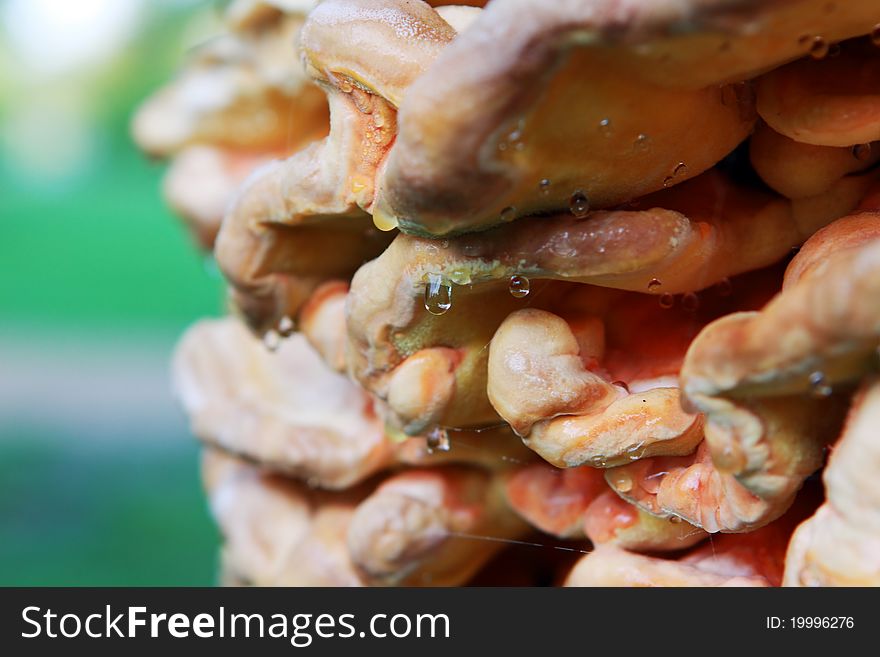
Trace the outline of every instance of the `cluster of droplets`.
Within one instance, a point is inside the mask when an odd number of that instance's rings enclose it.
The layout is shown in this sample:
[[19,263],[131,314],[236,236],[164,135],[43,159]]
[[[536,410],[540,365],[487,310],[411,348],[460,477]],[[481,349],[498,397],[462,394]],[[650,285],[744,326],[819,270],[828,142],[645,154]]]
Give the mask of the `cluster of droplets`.
[[437,316],[445,314],[452,307],[452,285],[447,278],[438,273],[429,273],[427,277],[424,290],[424,307],[430,313]]

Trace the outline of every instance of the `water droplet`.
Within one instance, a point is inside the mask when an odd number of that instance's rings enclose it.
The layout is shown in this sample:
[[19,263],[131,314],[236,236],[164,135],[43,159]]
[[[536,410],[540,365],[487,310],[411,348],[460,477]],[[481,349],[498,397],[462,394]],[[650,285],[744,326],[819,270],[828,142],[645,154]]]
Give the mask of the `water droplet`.
[[670,522],[674,524],[678,524],[682,522],[682,518],[678,516],[674,515],[672,515],[669,519]]
[[340,78],[338,82],[338,87],[341,92],[348,94],[353,91],[353,87],[350,81],[345,78]]
[[452,304],[452,288],[450,283],[441,275],[437,273],[432,273],[427,275],[427,282],[425,286],[424,301],[424,305],[427,311],[434,315],[441,315],[447,312],[450,308]]
[[643,443],[640,442],[632,446],[625,451],[630,461],[636,461],[640,459],[644,456]]
[[643,152],[648,150],[650,145],[650,138],[645,134],[639,133],[635,139],[634,144],[634,148],[639,151]]
[[870,143],[863,143],[852,146],[852,154],[857,160],[864,161],[870,159],[872,147]]
[[542,195],[548,195],[550,191],[551,180],[547,178],[544,178],[539,181],[539,190]]
[[828,383],[823,372],[817,371],[809,375],[809,383],[811,388],[811,392],[814,397],[823,398],[830,396],[834,390],[832,388]]
[[684,311],[692,313],[698,310],[700,303],[699,296],[695,293],[687,293],[682,296],[681,302],[681,306]]
[[612,133],[611,120],[607,117],[599,120],[599,129],[606,138],[610,138]]
[[840,45],[834,42],[829,48],[827,54],[828,58],[833,58],[839,56],[841,51]]
[[880,23],[873,28],[870,34],[871,42],[876,46],[880,47]]
[[428,434],[426,438],[426,443],[429,454],[435,451],[444,452],[450,451],[451,445],[448,432],[446,429],[439,427],[434,427]]
[[662,284],[660,280],[656,278],[652,278],[647,287],[649,291],[653,291],[659,288]]
[[620,380],[612,381],[612,385],[620,387],[624,389],[626,393],[629,393],[629,389],[628,384],[624,381]]
[[594,467],[598,468],[602,468],[606,467],[607,463],[606,457],[603,455],[596,455],[590,458],[590,464]]
[[381,111],[374,111],[372,115],[374,127],[380,128],[385,125],[385,120],[384,116]]
[[589,214],[590,208],[589,201],[585,193],[581,190],[576,190],[571,196],[569,202],[569,207],[572,214],[577,218],[584,218]]
[[497,147],[499,151],[506,151],[508,145],[507,141],[503,140],[498,143],[498,147]]
[[515,298],[520,299],[528,296],[530,289],[530,283],[528,277],[517,275],[512,275],[509,281],[509,293]]
[[726,297],[731,295],[733,290],[733,285],[729,278],[724,278],[714,286],[714,290],[717,295],[722,297]]
[[277,331],[280,337],[288,337],[295,332],[295,325],[293,320],[288,316],[283,316],[279,322],[277,327]]
[[618,492],[626,493],[632,490],[633,486],[633,480],[629,475],[621,473],[615,477],[614,486]]
[[659,296],[659,303],[660,307],[665,309],[669,309],[673,307],[675,302],[675,298],[672,294],[666,293]]
[[663,187],[669,187],[675,180],[678,177],[685,174],[687,170],[687,165],[683,162],[679,162],[673,170],[672,174],[663,179]]
[[516,216],[516,209],[512,206],[507,206],[501,210],[500,215],[502,221],[508,222],[514,220]]
[[814,36],[810,42],[809,53],[812,58],[816,60],[820,60],[826,57],[829,51],[829,45],[823,37],[819,36]]
[[263,335],[262,340],[265,347],[267,349],[271,352],[275,352],[279,348],[281,341],[281,337],[277,331],[273,330],[269,330]]

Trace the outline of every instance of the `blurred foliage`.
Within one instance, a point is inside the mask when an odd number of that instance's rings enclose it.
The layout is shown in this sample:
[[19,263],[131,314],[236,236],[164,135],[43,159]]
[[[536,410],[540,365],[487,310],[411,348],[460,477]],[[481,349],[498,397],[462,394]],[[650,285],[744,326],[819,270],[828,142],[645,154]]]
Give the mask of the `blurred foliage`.
[[[215,3],[176,3],[143,1],[137,31],[116,55],[91,67],[40,80],[18,69],[0,32],[0,128],[20,107],[52,110],[51,104],[71,94],[87,101],[87,121],[93,148],[78,170],[64,179],[40,178],[24,170],[7,149],[0,149],[0,335],[39,344],[56,336],[84,335],[93,349],[103,334],[124,335],[135,346],[146,338],[169,352],[175,336],[199,316],[220,314],[223,290],[219,277],[190,242],[185,230],[163,205],[159,188],[164,165],[147,161],[130,142],[128,123],[136,105],[180,67],[197,25],[208,25],[219,11]],[[217,535],[209,519],[198,479],[197,446],[191,436],[149,436],[135,426],[115,444],[89,435],[48,434],[30,427],[0,425],[0,585],[208,585],[214,581]],[[52,413],[51,399],[34,399],[38,412]]]

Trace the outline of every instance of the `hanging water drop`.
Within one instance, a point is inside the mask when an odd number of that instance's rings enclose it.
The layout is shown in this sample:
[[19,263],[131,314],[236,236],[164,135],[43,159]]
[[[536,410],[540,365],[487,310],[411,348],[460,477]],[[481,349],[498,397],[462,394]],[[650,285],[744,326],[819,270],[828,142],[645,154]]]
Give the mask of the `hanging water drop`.
[[834,390],[832,388],[828,383],[824,374],[820,371],[817,371],[810,374],[809,379],[809,383],[811,388],[811,392],[814,397],[823,398],[830,396]]
[[681,302],[681,306],[684,311],[692,313],[698,310],[700,303],[698,295],[694,293],[687,293],[682,296]]
[[281,337],[277,331],[273,330],[269,330],[262,336],[262,341],[266,349],[274,353],[279,348],[281,341]]
[[649,137],[645,134],[641,133],[637,135],[637,136],[634,142],[634,147],[637,151],[641,151],[643,152],[649,150]]
[[295,325],[292,319],[288,316],[283,316],[279,322],[278,321],[277,331],[280,337],[288,337],[295,332]]
[[656,278],[652,278],[649,283],[647,287],[649,291],[653,291],[658,289],[662,284],[660,280]]
[[607,463],[606,457],[603,455],[596,455],[590,458],[590,463],[593,467],[598,468],[602,468],[606,467]]
[[626,450],[626,454],[630,461],[636,461],[640,459],[644,456],[643,443],[640,442],[632,446]]
[[428,434],[426,438],[426,443],[429,454],[435,451],[444,452],[450,451],[451,445],[448,432],[446,429],[439,427],[434,427]]
[[668,309],[672,308],[674,305],[675,299],[673,295],[668,293],[660,295],[658,302],[661,308]]
[[868,160],[871,156],[872,146],[869,142],[852,146],[852,154],[857,160],[864,161]]
[[500,215],[502,221],[509,222],[515,219],[516,215],[516,209],[512,206],[507,206],[501,210]]
[[815,36],[810,43],[809,52],[811,57],[816,60],[820,60],[826,57],[829,51],[829,45],[823,37],[819,36]]
[[669,519],[670,522],[674,524],[678,524],[682,522],[683,521],[681,517],[674,515],[672,515]]
[[599,121],[599,130],[606,138],[610,138],[612,133],[611,123],[610,119],[606,117]]
[[513,297],[518,299],[525,298],[530,293],[530,283],[527,277],[519,275],[512,275],[509,281],[509,292]]
[[577,218],[584,218],[590,213],[590,206],[589,201],[585,193],[581,190],[576,190],[569,199],[569,207],[572,214]]
[[549,178],[544,178],[539,181],[539,190],[542,195],[548,195],[550,191],[551,182]]
[[623,473],[616,476],[614,482],[614,486],[616,490],[622,493],[626,493],[632,490],[633,486],[633,482],[632,478],[628,475]]
[[612,382],[612,385],[615,386],[623,388],[626,393],[629,394],[629,389],[628,384],[624,381],[620,380],[616,380]]
[[731,296],[733,289],[733,285],[729,278],[724,278],[714,286],[714,290],[718,296],[724,297]]
[[452,288],[450,283],[441,275],[437,273],[432,273],[427,275],[427,282],[425,286],[424,299],[424,305],[426,310],[434,315],[442,315],[448,311],[452,304]]

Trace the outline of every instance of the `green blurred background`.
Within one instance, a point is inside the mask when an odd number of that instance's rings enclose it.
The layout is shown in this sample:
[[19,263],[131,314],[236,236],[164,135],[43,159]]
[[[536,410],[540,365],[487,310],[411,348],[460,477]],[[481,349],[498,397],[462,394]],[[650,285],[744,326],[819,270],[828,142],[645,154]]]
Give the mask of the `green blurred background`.
[[179,66],[187,50],[220,31],[218,3],[159,0],[0,0],[0,585],[211,585],[215,580],[217,536],[209,518],[198,480],[198,450],[170,393],[168,363],[176,338],[196,317],[219,314],[222,292],[218,275],[193,246],[186,233],[162,203],[159,187],[164,165],[147,161],[133,148],[127,126],[134,107]]

